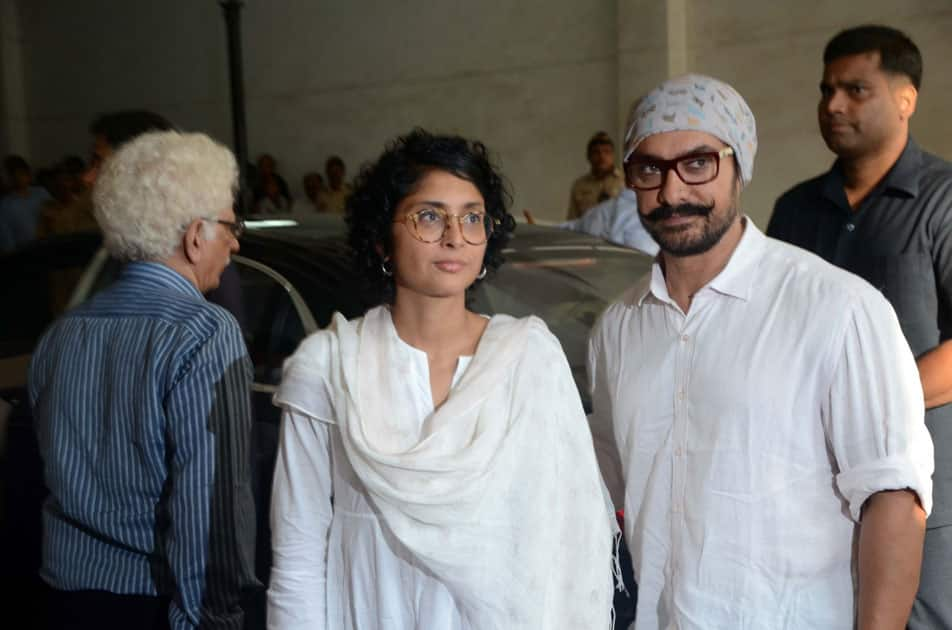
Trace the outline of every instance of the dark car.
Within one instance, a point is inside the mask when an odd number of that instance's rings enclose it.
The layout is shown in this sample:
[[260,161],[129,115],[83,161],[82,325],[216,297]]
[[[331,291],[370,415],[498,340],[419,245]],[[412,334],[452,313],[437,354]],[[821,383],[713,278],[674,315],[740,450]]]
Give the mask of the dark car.
[[[270,567],[270,542],[267,513],[270,500],[270,483],[277,443],[279,412],[270,402],[280,379],[281,365],[305,336],[327,325],[336,311],[350,318],[360,316],[374,303],[363,290],[351,264],[350,251],[344,239],[345,225],[339,217],[316,216],[303,225],[293,221],[251,222],[220,290],[209,298],[229,308],[241,325],[254,368],[253,400],[254,404],[259,539],[257,560],[259,578],[266,583]],[[484,314],[505,313],[515,316],[539,315],[563,344],[586,409],[590,408],[585,380],[587,335],[602,310],[650,267],[651,259],[643,254],[585,235],[540,226],[520,225],[504,253],[508,263],[474,290],[469,299],[470,308]],[[69,303],[74,306],[114,281],[121,266],[101,251],[93,255]],[[21,352],[18,366],[25,371],[25,357],[56,309],[35,309],[35,313],[18,318],[18,332],[8,331],[5,347]],[[30,442],[29,446],[17,446],[34,458],[36,450],[22,389],[0,389],[0,395],[13,401],[18,411],[11,425],[11,442]],[[259,594],[249,626],[263,625],[263,604]],[[20,499],[37,500],[33,494]],[[36,460],[30,464],[38,472]]]
[[[276,224],[262,229],[253,222],[241,242],[241,253],[232,257],[239,280],[230,290],[233,295],[210,296],[232,310],[242,326],[255,369],[257,392],[273,392],[279,380],[281,363],[305,336],[328,324],[336,311],[350,318],[359,316],[375,303],[364,293],[352,267],[349,250],[344,238],[345,223],[337,216],[316,216],[306,223],[264,221],[260,224]],[[535,314],[544,320],[563,345],[586,408],[590,408],[585,380],[585,368],[587,337],[600,312],[651,267],[649,256],[587,235],[535,225],[520,225],[504,253],[508,263],[474,290],[469,299],[469,308],[484,314],[506,313],[518,317]],[[117,276],[119,265],[101,253],[90,264],[72,300],[73,306],[108,284]]]

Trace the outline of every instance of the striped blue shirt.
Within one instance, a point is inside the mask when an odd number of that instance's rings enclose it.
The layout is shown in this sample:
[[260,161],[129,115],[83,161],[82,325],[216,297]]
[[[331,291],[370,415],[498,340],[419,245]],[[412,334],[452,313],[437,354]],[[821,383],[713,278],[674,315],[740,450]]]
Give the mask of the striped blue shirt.
[[251,486],[251,366],[239,327],[229,312],[206,301],[194,286],[170,268],[161,264],[136,262],[127,264],[116,283],[57,320],[41,339],[32,359],[29,388],[49,496],[44,506],[42,578],[60,590],[94,589],[126,594],[171,596],[169,617],[172,628],[240,628],[243,622],[239,599],[241,588],[254,586],[254,507]]

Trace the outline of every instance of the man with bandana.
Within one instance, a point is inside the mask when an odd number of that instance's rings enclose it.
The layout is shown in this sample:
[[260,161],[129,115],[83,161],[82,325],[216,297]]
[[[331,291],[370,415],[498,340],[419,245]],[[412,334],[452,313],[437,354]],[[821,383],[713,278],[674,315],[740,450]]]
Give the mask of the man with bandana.
[[925,419],[935,444],[934,507],[927,523],[920,588],[909,623],[910,630],[952,628],[952,490],[952,288],[952,164],[921,149],[909,134],[909,121],[915,110],[922,74],[922,57],[917,47],[904,33],[886,26],[869,25],[848,29],[833,37],[824,50],[818,117],[822,137],[837,159],[828,172],[797,185],[778,199],[767,234],[804,248],[841,267],[862,276],[882,292],[896,310],[902,329],[917,360],[927,410]]
[[915,363],[894,313],[882,295],[864,281],[807,252],[766,237],[739,208],[741,191],[751,180],[757,143],[754,116],[741,96],[723,81],[691,74],[662,84],[638,102],[623,154],[627,185],[636,191],[640,219],[662,250],[651,272],[608,308],[593,332],[588,363],[594,409],[590,419],[603,472],[617,507],[625,509],[625,533],[639,586],[635,630],[737,628],[762,629],[901,628],[909,614],[918,580],[926,516],[931,508],[932,444],[923,420],[924,408]]

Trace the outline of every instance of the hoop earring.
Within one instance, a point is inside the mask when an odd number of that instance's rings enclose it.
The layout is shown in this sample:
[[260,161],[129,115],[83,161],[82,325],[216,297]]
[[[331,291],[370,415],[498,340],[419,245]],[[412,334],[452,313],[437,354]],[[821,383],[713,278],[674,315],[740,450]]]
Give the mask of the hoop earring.
[[381,269],[383,274],[388,277],[392,277],[393,273],[392,264],[388,267],[388,263],[390,263],[390,259],[384,259],[381,263]]
[[477,280],[481,280],[485,277],[487,273],[487,269],[485,265],[484,265],[481,271],[477,276],[476,278]]

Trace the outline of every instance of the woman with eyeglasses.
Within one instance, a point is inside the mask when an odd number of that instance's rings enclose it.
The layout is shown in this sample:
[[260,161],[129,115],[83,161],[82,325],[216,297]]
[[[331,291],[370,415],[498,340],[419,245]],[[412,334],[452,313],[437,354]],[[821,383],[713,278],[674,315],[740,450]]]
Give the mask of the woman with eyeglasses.
[[284,409],[271,512],[274,560],[268,597],[269,628],[530,630],[610,628],[614,518],[598,469],[586,419],[560,343],[538,318],[487,317],[467,310],[466,291],[503,263],[501,253],[514,227],[505,186],[481,143],[417,130],[392,142],[378,160],[361,171],[348,206],[349,241],[361,272],[377,291],[381,304],[354,321],[336,315],[330,327],[307,338],[285,365],[283,381],[274,401]]

